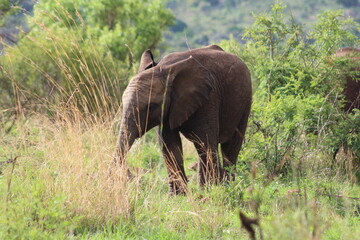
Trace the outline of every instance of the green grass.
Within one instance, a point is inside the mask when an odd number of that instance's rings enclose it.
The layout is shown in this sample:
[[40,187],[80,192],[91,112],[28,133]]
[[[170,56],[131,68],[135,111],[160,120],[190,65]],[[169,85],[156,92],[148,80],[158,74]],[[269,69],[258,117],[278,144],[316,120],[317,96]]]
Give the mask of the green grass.
[[[1,132],[2,137],[0,144],[1,161],[18,156],[17,162],[12,173],[12,164],[2,164],[0,179],[0,239],[201,239],[250,239],[246,231],[240,227],[239,210],[251,217],[259,217],[263,239],[356,239],[360,234],[360,200],[351,198],[359,198],[360,186],[350,182],[343,176],[332,174],[331,168],[327,174],[306,168],[302,177],[279,176],[267,185],[261,167],[253,169],[250,162],[240,163],[238,167],[239,174],[235,181],[202,189],[197,185],[196,170],[186,169],[190,180],[188,196],[169,197],[168,193],[167,176],[154,131],[149,134],[135,145],[128,157],[129,165],[137,175],[134,180],[128,181],[121,170],[114,170],[109,174],[110,161],[116,138],[110,126],[99,124],[85,127],[77,123],[51,121],[45,117],[39,115],[25,120],[18,120],[10,133]],[[185,142],[185,155],[187,167],[198,158],[189,142]],[[256,228],[256,233],[259,240],[260,229]]]

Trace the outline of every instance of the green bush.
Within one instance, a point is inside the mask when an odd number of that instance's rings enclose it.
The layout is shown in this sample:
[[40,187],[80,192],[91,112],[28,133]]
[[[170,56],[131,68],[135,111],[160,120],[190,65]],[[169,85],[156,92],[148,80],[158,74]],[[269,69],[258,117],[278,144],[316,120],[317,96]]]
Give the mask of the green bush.
[[[274,4],[270,12],[255,16],[256,22],[247,29],[244,38],[246,42],[243,46],[232,38],[228,41],[223,41],[222,45],[225,49],[238,55],[247,63],[251,71],[254,88],[254,95],[252,109],[245,147],[240,156],[241,161],[254,161],[267,172],[267,176],[280,173],[296,177],[294,170],[299,170],[298,166],[305,159],[309,160],[310,167],[321,166],[326,168],[332,157],[336,148],[340,148],[342,143],[346,142],[349,149],[353,151],[358,160],[347,159],[346,161],[359,161],[359,113],[348,115],[342,111],[343,101],[342,93],[344,84],[344,80],[339,75],[340,70],[335,68],[331,61],[331,55],[342,46],[357,46],[360,42],[354,34],[358,25],[350,19],[343,19],[341,11],[326,11],[318,16],[318,21],[313,27],[313,31],[307,32],[303,26],[295,23],[293,19],[284,15],[284,4]],[[354,173],[358,172],[359,165],[350,170]],[[328,164],[321,164],[319,157],[325,153],[320,159]]]
[[134,1],[124,0],[110,1],[74,1],[63,0],[59,1],[41,1],[35,5],[34,17],[28,16],[28,21],[32,31],[24,33],[17,45],[5,47],[5,56],[0,57],[0,82],[1,105],[9,109],[14,108],[17,112],[30,111],[48,111],[58,114],[65,108],[88,115],[106,119],[110,114],[114,114],[120,106],[122,91],[126,87],[129,76],[133,74],[135,59],[139,59],[142,52],[148,48],[155,48],[161,39],[162,30],[172,24],[173,18],[170,12],[164,8],[162,0],[148,2],[144,0]]

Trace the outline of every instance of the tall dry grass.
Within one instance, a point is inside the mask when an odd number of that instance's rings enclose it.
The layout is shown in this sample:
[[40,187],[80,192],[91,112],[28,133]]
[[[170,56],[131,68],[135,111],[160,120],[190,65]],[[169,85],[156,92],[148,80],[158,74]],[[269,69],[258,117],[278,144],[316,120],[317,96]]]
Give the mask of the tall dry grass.
[[[81,123],[74,123],[73,119],[66,121],[54,121],[41,115],[29,119],[22,124],[18,125],[19,135],[8,143],[12,149],[17,149],[18,162],[14,174],[15,179],[13,183],[15,187],[26,186],[37,184],[43,185],[42,189],[41,198],[50,201],[60,196],[64,199],[63,208],[75,216],[81,216],[84,221],[93,222],[98,224],[117,223],[123,219],[131,217],[134,205],[136,202],[141,175],[137,175],[130,182],[127,178],[127,170],[123,167],[114,165],[111,160],[115,140],[109,126],[99,124],[84,128]],[[28,200],[32,199],[31,192],[27,192]],[[5,179],[11,178],[5,174]]]
[[[52,132],[53,138],[49,141],[45,142],[39,146],[45,154],[44,164],[50,171],[44,172],[44,177],[48,178],[47,184],[48,188],[57,193],[63,193],[67,198],[67,203],[74,212],[90,218],[98,218],[98,220],[106,222],[110,220],[114,222],[120,217],[128,217],[130,214],[133,190],[137,185],[132,182],[127,181],[127,177],[126,170],[119,166],[112,166],[110,161],[113,148],[113,144],[111,134],[108,129],[103,126],[93,126],[85,130],[79,125],[66,123],[56,127],[52,123],[48,123],[48,129]],[[111,175],[108,168],[112,168]]]
[[[11,143],[7,142],[9,149],[15,149],[20,160],[16,175],[20,179],[28,180],[31,171],[35,179],[42,179],[45,186],[44,195],[48,200],[60,195],[66,199],[64,207],[74,214],[89,220],[102,223],[112,222],[117,223],[123,218],[130,218],[133,205],[136,200],[139,178],[128,181],[125,168],[114,165],[111,161],[116,141],[114,131],[117,127],[118,113],[120,108],[122,92],[124,88],[126,80],[131,69],[119,70],[119,63],[109,55],[104,56],[88,31],[86,24],[79,12],[76,12],[76,19],[57,1],[57,8],[51,13],[42,10],[36,18],[28,18],[31,24],[46,40],[40,39],[32,33],[25,36],[26,40],[41,50],[41,54],[51,61],[56,67],[61,80],[46,72],[45,66],[41,65],[30,56],[13,46],[7,46],[6,52],[7,66],[3,67],[7,78],[11,80],[14,89],[15,101],[15,111],[21,120],[17,124],[18,137]],[[25,86],[11,68],[20,61],[24,61],[29,69],[38,73],[39,77],[50,87],[47,95],[34,94]],[[67,31],[59,31],[54,28],[43,23],[45,17]],[[29,148],[43,156],[28,153]],[[36,125],[27,125],[30,121]],[[63,26],[72,26],[67,29]],[[34,137],[33,131],[37,132]]]
[[[23,114],[33,110],[50,113],[59,118],[81,117],[87,120],[102,121],[108,121],[114,117],[120,106],[122,93],[129,75],[133,71],[129,67],[130,63],[122,63],[113,58],[109,50],[94,39],[78,10],[74,16],[56,0],[57,7],[51,13],[43,10],[37,10],[35,17],[28,16],[29,25],[33,29],[30,33],[26,33],[18,45],[12,46],[7,45],[5,49],[4,65],[0,69],[6,74],[4,75],[11,83],[14,94],[14,109],[17,114]],[[26,69],[23,74],[18,68],[19,63],[25,63]],[[34,48],[34,52],[29,52],[27,48]],[[26,73],[35,74],[27,77]],[[47,70],[50,66],[51,71]]]

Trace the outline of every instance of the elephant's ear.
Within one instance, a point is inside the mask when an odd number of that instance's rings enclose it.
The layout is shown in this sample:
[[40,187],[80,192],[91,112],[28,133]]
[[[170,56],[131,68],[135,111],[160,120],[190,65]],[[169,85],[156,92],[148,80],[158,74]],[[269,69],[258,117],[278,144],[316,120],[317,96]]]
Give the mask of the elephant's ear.
[[157,65],[156,64],[154,60],[153,55],[150,50],[149,48],[148,50],[144,51],[141,57],[140,64],[138,71],[138,73],[139,73],[145,70],[153,67]]
[[169,116],[170,129],[174,129],[180,126],[200,107],[209,99],[210,92],[213,88],[213,79],[210,71],[202,66],[194,59],[190,57],[190,58],[174,64],[170,70],[172,78],[171,88]]

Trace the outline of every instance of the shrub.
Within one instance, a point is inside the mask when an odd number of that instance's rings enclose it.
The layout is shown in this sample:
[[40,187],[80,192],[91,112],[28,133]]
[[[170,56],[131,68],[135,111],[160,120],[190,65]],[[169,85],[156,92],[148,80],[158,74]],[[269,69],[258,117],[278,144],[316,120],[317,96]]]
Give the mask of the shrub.
[[[335,148],[339,148],[342,142],[347,141],[350,149],[359,157],[359,140],[358,136],[359,126],[358,113],[349,116],[342,111],[343,101],[342,91],[344,83],[335,68],[330,63],[331,55],[344,44],[352,46],[360,43],[353,33],[358,25],[350,19],[343,19],[341,11],[326,11],[318,16],[318,21],[311,32],[306,32],[303,26],[298,24],[290,17],[285,16],[283,12],[285,6],[281,4],[275,4],[269,13],[255,15],[256,20],[253,26],[248,28],[244,36],[246,43],[242,45],[233,39],[221,43],[226,50],[241,56],[251,69],[254,88],[254,97],[251,116],[245,146],[240,158],[243,162],[250,159],[266,169],[268,176],[281,173],[286,174],[292,173],[305,158],[313,168],[320,165],[326,168],[327,164],[321,165],[320,160],[329,163]],[[356,173],[358,167],[354,166],[351,171]]]

